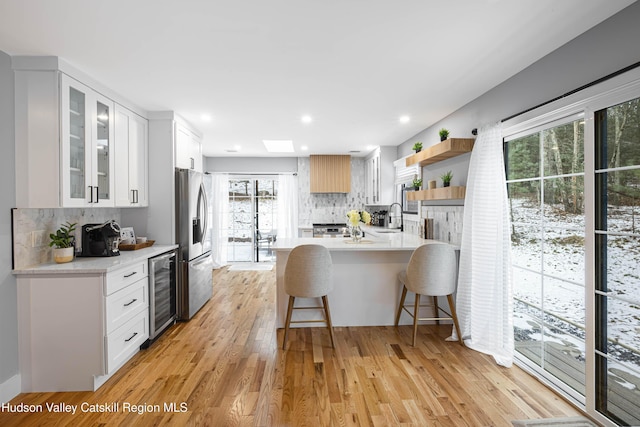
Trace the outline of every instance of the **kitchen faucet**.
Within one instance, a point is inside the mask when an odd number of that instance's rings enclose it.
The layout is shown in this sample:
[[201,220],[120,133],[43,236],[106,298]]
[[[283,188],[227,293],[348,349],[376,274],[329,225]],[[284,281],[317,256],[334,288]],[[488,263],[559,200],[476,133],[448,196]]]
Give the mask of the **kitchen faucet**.
[[[391,210],[394,205],[398,205],[401,209],[400,216],[400,222],[401,220],[400,227],[400,231],[403,232],[403,220],[402,209],[402,205],[396,201],[389,206],[389,213],[391,218]],[[390,220],[391,222],[391,219]]]

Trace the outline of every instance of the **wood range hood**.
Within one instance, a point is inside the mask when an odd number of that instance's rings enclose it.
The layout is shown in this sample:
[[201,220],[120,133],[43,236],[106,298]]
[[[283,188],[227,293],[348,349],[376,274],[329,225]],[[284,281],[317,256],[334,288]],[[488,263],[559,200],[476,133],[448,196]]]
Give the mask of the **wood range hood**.
[[349,193],[351,190],[351,155],[310,155],[310,193]]

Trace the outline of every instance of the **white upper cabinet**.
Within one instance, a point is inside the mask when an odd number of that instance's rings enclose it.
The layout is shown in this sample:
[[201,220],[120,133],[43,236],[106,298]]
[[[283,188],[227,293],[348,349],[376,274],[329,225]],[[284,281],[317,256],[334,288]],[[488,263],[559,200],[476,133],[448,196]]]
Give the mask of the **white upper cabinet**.
[[115,203],[116,207],[144,207],[148,205],[148,120],[142,117],[126,108],[115,104]]
[[[17,57],[12,58],[15,80],[15,138],[16,174],[16,208],[100,207],[115,207],[117,197],[128,202],[117,206],[147,206],[147,120],[134,114],[128,116],[125,130],[115,127],[117,97],[109,90],[55,57]],[[125,148],[118,151],[115,131],[119,132]],[[115,194],[123,187],[127,188],[123,195]]]
[[381,146],[377,148],[365,158],[365,204],[370,205],[389,205],[394,202],[394,169],[393,162],[396,158],[397,147],[391,146]]
[[176,123],[176,137],[175,150],[176,168],[190,169],[202,172],[203,170],[203,164],[201,142],[200,136],[180,123]]
[[62,207],[114,207],[114,102],[65,74],[61,74],[61,141]]

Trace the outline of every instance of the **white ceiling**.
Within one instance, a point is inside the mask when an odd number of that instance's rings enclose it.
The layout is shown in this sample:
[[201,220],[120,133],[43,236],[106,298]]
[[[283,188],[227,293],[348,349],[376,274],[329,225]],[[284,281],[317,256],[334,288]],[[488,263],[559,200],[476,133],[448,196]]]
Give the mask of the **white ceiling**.
[[[293,139],[296,156],[310,153],[339,154],[355,150],[365,154],[367,146],[398,145],[631,3],[633,0],[297,0],[59,0],[0,0],[0,50],[12,55],[55,55],[147,110],[174,110],[203,132],[205,156],[267,156],[262,139]],[[307,113],[314,119],[309,125],[301,123],[300,118]],[[399,123],[399,117],[407,114],[412,119],[406,124]],[[203,113],[212,116],[209,123],[201,121]],[[225,151],[240,146],[238,154]],[[300,150],[302,144],[310,147],[306,153]]]

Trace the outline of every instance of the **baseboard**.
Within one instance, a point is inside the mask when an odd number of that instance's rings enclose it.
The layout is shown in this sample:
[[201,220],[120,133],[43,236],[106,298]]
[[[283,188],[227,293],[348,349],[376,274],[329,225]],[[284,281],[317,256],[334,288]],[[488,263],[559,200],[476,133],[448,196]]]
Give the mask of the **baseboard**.
[[2,383],[0,383],[0,403],[4,403],[8,402],[15,397],[21,392],[21,377],[19,374],[14,376]]

